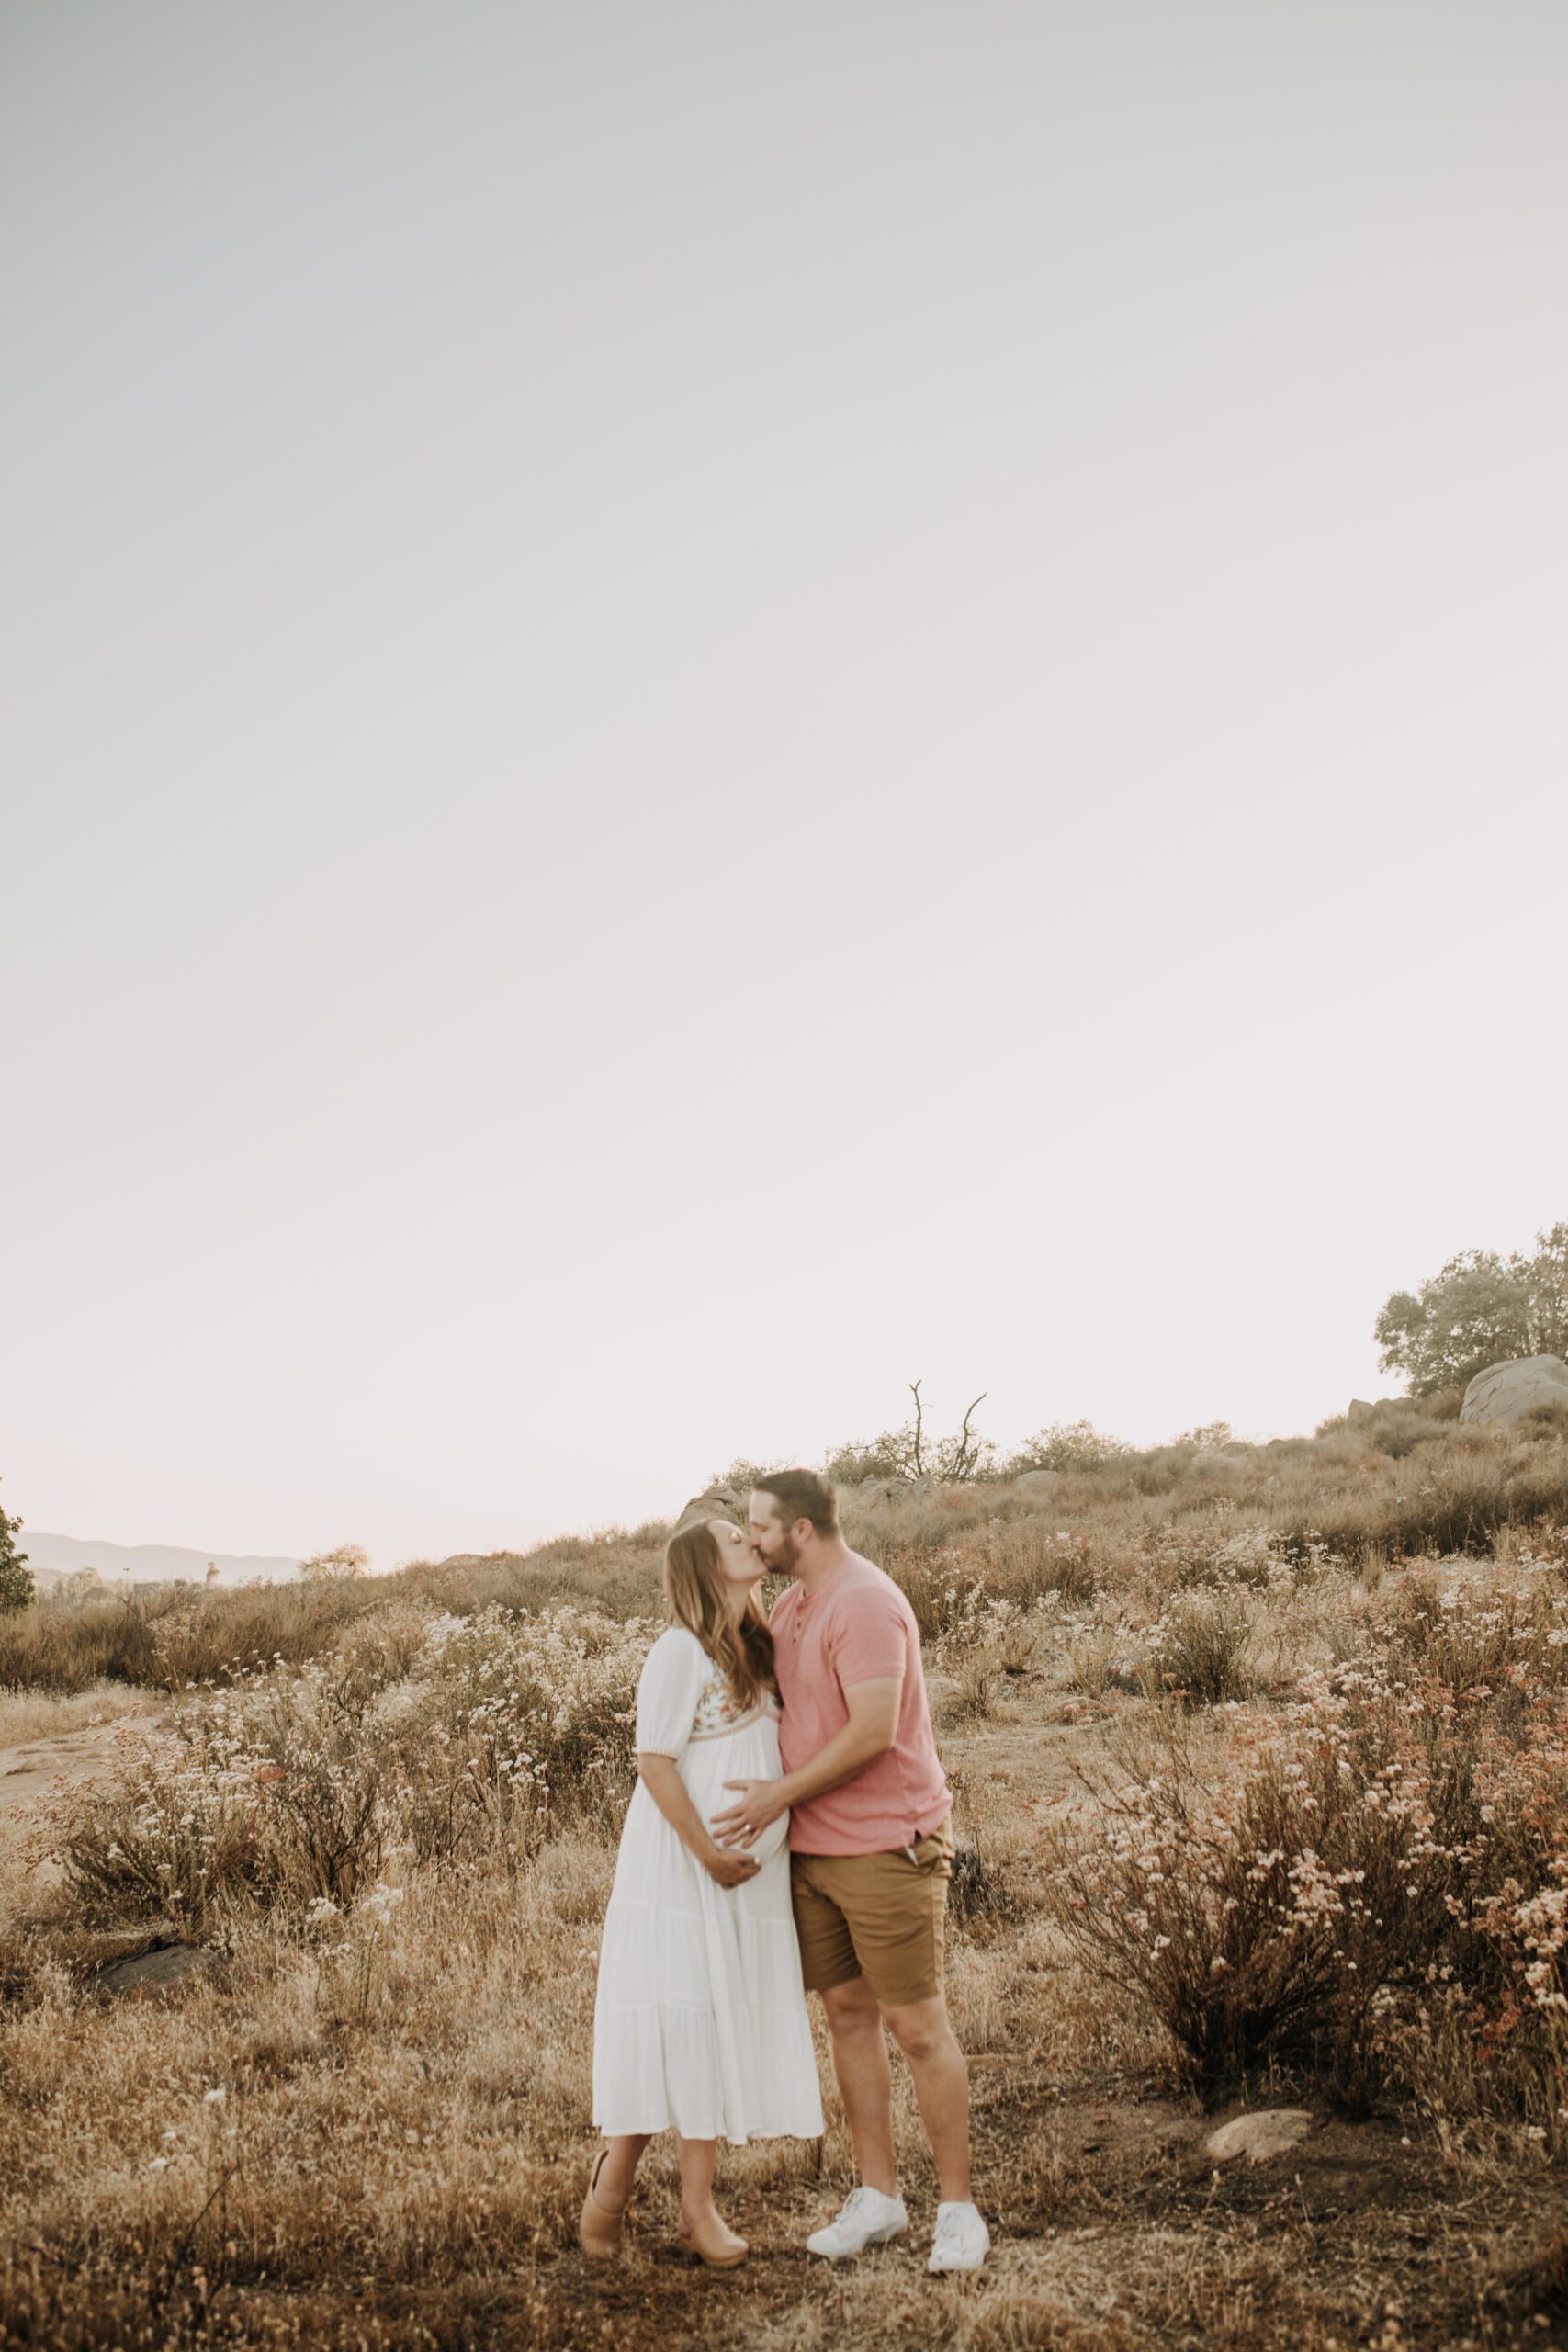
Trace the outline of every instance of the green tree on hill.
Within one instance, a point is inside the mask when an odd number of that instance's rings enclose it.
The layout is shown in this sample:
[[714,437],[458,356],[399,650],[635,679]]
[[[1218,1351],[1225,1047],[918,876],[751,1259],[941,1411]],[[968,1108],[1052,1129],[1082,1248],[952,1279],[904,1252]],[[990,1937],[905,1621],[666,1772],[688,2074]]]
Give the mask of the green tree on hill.
[[17,1550],[15,1537],[22,1524],[20,1518],[10,1518],[0,1508],[0,1613],[24,1608],[33,1600],[35,1588],[33,1575],[27,1564],[27,1555]]
[[1533,1256],[1472,1250],[1460,1253],[1415,1293],[1396,1292],[1385,1302],[1374,1327],[1382,1371],[1405,1374],[1412,1395],[1425,1396],[1450,1386],[1461,1387],[1492,1363],[1546,1352],[1568,1358],[1568,1221],[1536,1236]]

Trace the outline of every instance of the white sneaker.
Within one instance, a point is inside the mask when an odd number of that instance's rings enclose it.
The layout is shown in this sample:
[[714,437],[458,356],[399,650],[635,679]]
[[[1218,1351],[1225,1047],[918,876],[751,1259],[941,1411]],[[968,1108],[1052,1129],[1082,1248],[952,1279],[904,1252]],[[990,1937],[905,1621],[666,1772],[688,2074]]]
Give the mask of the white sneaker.
[[[864,2185],[852,2192],[833,2222],[810,2235],[806,2243],[809,2253],[834,2261],[859,2254],[868,2245],[885,2244],[908,2229],[908,2215],[902,2197],[890,2197]],[[963,2212],[973,2209],[954,2208],[947,2210]]]
[[931,2274],[976,2271],[981,2267],[990,2245],[990,2231],[973,2202],[951,2202],[939,2205],[931,2253],[927,2267]]

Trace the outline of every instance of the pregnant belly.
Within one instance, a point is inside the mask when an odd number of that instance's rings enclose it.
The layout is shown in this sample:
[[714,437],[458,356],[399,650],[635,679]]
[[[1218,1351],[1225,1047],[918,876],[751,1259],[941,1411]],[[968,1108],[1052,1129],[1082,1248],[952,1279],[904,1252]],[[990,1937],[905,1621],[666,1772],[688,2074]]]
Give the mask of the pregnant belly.
[[[753,1842],[743,1849],[761,1865],[775,1857],[788,1843],[790,1815],[788,1809],[761,1833]],[[713,1797],[705,1806],[699,1805],[711,1835],[719,1836],[715,1827],[716,1818],[739,1801],[735,1792],[729,1792]]]
[[[738,1789],[728,1783],[775,1780],[781,1777],[776,1736],[770,1725],[750,1727],[735,1738],[692,1744],[682,1760],[682,1775],[699,1815],[713,1833],[715,1820],[740,1802]],[[746,1850],[764,1865],[788,1846],[789,1815],[787,1811],[766,1828]]]
[[784,1814],[762,1831],[750,1845],[743,1849],[761,1865],[773,1859],[787,1845],[791,1815],[786,1808]]

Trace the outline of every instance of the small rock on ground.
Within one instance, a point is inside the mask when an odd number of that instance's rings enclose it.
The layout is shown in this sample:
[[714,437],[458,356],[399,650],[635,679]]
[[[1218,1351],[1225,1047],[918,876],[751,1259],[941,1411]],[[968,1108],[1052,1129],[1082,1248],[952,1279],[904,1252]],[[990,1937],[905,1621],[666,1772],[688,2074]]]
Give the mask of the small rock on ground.
[[1258,2111],[1235,2118],[1212,2133],[1205,2143],[1205,2153],[1219,2163],[1245,2154],[1257,2165],[1282,2154],[1300,2143],[1314,2127],[1314,2118],[1307,2110],[1286,2109]]
[[94,1984],[100,1996],[160,1999],[189,1977],[211,1965],[211,1954],[187,1945],[173,1943],[152,1949],[138,1957],[112,1963],[98,1972]]

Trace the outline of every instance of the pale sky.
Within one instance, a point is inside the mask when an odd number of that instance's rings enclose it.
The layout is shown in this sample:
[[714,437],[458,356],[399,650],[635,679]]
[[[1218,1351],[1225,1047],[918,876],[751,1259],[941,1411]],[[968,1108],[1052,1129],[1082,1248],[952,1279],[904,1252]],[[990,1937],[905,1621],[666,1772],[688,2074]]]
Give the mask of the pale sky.
[[1568,14],[1556,0],[1127,0],[715,6],[392,0],[5,0],[0,8],[0,787],[3,803],[0,1499],[39,1529],[269,1554],[362,1540],[379,1565],[667,1512],[733,1454],[806,1456],[902,1419],[915,1376],[944,1427],[977,1389],[998,1440],[1077,1416],[1143,1442],[1218,1416],[1261,1436],[1385,1391],[1370,1334],[1378,1305],[1465,1246],[1517,1247],[1568,1210],[1562,894],[1568,832]]

